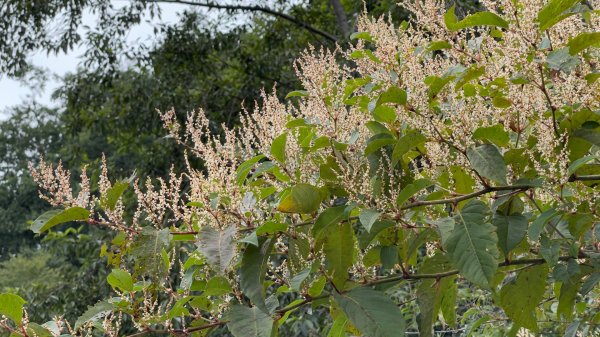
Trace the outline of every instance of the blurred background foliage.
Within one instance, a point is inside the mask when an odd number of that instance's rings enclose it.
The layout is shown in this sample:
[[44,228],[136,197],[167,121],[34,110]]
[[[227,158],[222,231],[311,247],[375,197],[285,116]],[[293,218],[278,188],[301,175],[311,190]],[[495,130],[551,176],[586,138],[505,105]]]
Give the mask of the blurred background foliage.
[[[334,49],[336,44],[347,44],[357,16],[365,9],[373,16],[388,15],[398,24],[409,17],[393,0],[332,0],[227,2],[232,5],[264,6],[294,18],[297,22],[259,11],[245,11],[243,18],[237,9],[219,10],[216,17],[202,14],[195,5],[188,5],[177,23],[156,25],[154,44],[130,47],[125,40],[128,30],[147,16],[158,15],[160,1],[135,0],[124,6],[114,7],[115,1],[8,0],[0,11],[0,72],[25,80],[42,79],[43,75],[26,62],[32,52],[67,52],[77,45],[84,45],[87,51],[78,70],[65,76],[60,88],[52,94],[58,108],[45,107],[31,100],[9,109],[10,118],[0,123],[0,288],[0,292],[15,291],[27,300],[31,320],[41,322],[63,313],[72,321],[89,306],[110,294],[106,281],[106,262],[98,258],[102,242],[112,235],[103,229],[85,226],[75,230],[64,227],[45,237],[34,237],[27,223],[51,207],[38,198],[36,187],[27,171],[27,163],[43,158],[56,163],[61,160],[76,178],[80,168],[87,164],[90,176],[97,177],[101,155],[105,153],[112,178],[127,178],[136,170],[138,177],[161,177],[167,174],[172,165],[183,165],[184,151],[167,138],[156,110],[175,109],[181,120],[192,109],[203,108],[216,126],[221,124],[234,125],[243,106],[251,111],[262,90],[276,90],[280,97],[299,87],[292,62],[308,45]],[[326,315],[306,311],[286,325],[285,336],[321,336]],[[86,10],[101,13],[96,29],[80,32],[81,16]],[[479,10],[477,0],[457,1],[459,14]],[[335,42],[309,30],[307,25],[336,38]],[[52,20],[60,24],[53,33],[43,27]],[[24,30],[27,34],[11,34]]]

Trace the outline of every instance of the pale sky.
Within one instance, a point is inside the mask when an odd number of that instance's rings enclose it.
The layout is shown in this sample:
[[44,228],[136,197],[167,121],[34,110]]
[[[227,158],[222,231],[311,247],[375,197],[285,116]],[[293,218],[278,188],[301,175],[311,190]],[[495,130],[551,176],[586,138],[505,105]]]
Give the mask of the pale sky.
[[[48,106],[55,106],[58,102],[51,102],[51,93],[60,85],[60,81],[52,76],[48,80],[45,85],[45,89],[39,93],[33,92],[27,85],[3,76],[0,80],[0,120],[7,119],[10,108],[23,102],[31,100],[31,96],[35,96],[35,98],[40,104]],[[45,52],[40,52],[32,56],[32,63],[37,66],[48,69],[54,74],[61,77],[70,72],[74,72],[82,61],[81,57],[85,51],[85,47],[79,47],[66,53],[68,54],[61,53],[57,55],[52,54],[47,56]],[[143,23],[131,30],[128,36],[129,43],[152,43],[156,38],[153,32],[151,24]],[[178,21],[177,14],[190,7],[178,4],[160,4],[162,11],[161,20],[154,19],[152,24],[165,23],[173,23]],[[96,20],[95,16],[88,13],[83,15],[82,24],[93,27]],[[115,3],[123,3],[120,1],[115,1]]]

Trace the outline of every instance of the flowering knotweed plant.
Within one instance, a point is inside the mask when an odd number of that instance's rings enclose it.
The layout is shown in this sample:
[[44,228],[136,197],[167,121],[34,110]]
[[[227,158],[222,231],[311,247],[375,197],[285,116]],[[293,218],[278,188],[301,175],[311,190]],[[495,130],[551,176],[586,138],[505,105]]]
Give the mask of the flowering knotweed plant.
[[[102,250],[113,270],[107,280],[116,295],[89,308],[77,322],[55,321],[40,325],[28,321],[22,310],[24,302],[16,295],[0,294],[1,326],[18,336],[87,335],[97,330],[112,337],[123,334],[125,322],[140,335],[147,333],[202,336],[225,325],[233,336],[273,336],[292,318],[318,306],[329,307],[332,324],[321,331],[330,335],[402,336],[408,330],[430,337],[435,330],[470,331],[490,323],[509,321],[510,333],[591,331],[600,323],[597,283],[600,279],[599,215],[600,181],[600,90],[598,12],[600,1],[552,0],[523,0],[483,1],[488,10],[459,19],[439,1],[427,0],[401,4],[414,13],[413,21],[396,28],[384,18],[359,17],[355,45],[345,50],[307,50],[294,64],[304,89],[290,93],[285,104],[267,93],[253,111],[242,113],[241,126],[213,135],[202,109],[189,113],[185,122],[177,120],[174,110],[160,114],[169,135],[187,150],[187,171],[170,173],[168,179],[111,182],[104,167],[99,180],[99,196],[91,195],[89,178],[84,174],[76,194],[71,187],[69,173],[43,161],[31,170],[44,198],[57,208],[36,219],[31,228],[39,234],[63,222],[80,221],[113,229],[119,234]],[[120,196],[131,184],[137,196],[137,211],[127,215]],[[465,289],[481,293],[479,310],[466,295]]]

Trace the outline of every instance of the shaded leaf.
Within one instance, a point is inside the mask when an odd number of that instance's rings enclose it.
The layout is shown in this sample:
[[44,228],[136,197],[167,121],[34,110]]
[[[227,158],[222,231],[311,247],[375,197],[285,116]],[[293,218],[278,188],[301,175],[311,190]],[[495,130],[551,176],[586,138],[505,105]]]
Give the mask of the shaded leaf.
[[507,169],[503,157],[495,146],[490,144],[486,144],[476,147],[471,147],[467,149],[467,156],[473,168],[482,176],[501,184],[506,184]]
[[233,305],[227,315],[228,322],[227,327],[234,337],[271,337],[271,333],[273,328],[273,319],[268,314],[256,307],[251,308],[240,305]]
[[71,221],[84,220],[88,219],[89,215],[89,211],[87,209],[80,207],[73,207],[64,210],[58,209],[48,211],[38,217],[32,224],[30,228],[33,232],[38,234],[43,232],[57,225]]
[[500,305],[511,320],[520,326],[528,329],[534,331],[538,330],[535,314],[535,310],[542,299],[546,288],[546,279],[549,271],[547,265],[539,265],[527,268],[519,272],[516,280],[510,282],[503,286],[500,292]]
[[209,263],[220,273],[224,273],[229,266],[236,252],[235,235],[237,231],[236,227],[232,225],[221,230],[207,226],[203,227],[200,233],[200,237],[198,243],[199,249],[206,258]]
[[496,245],[498,240],[494,228],[490,223],[486,222],[488,208],[483,202],[476,200],[472,200],[463,207],[454,218],[455,222],[453,231],[446,241],[446,248],[450,257],[451,262],[458,268],[461,274],[470,281],[485,288],[489,288],[498,266],[497,259],[498,255],[498,250]]
[[88,309],[79,317],[75,323],[74,329],[77,330],[87,323],[91,322],[96,323],[100,322],[102,320],[109,314],[114,310],[114,305],[110,303],[105,301],[97,302],[94,306],[88,306]]
[[270,238],[259,238],[259,248],[249,244],[245,250],[242,257],[240,272],[240,286],[242,291],[252,302],[258,308],[266,313],[268,312],[265,301],[265,291],[263,283],[266,275],[267,263],[270,252],[273,246],[274,240]]
[[340,294],[335,293],[334,298],[351,322],[365,335],[371,337],[401,337],[405,335],[405,323],[402,314],[399,309],[387,296],[382,293],[367,287],[357,287],[346,293]]
[[282,199],[277,208],[278,211],[285,213],[311,213],[317,211],[321,202],[321,197],[318,189],[311,185],[302,183],[294,186]]

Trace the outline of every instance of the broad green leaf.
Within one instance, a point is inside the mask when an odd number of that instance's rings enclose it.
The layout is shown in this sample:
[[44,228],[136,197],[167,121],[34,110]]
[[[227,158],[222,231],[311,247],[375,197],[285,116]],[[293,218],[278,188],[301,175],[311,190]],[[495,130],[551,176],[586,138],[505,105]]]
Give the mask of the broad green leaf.
[[498,266],[497,260],[499,253],[496,245],[498,240],[493,226],[486,221],[488,209],[484,202],[477,200],[471,200],[457,214],[454,218],[455,222],[453,231],[446,241],[446,247],[451,261],[465,278],[478,285],[485,288],[489,288]]
[[569,52],[571,55],[575,55],[584,50],[590,47],[596,46],[600,45],[600,32],[595,32],[591,33],[581,33],[572,39],[568,42]]
[[89,216],[89,212],[87,209],[80,207],[73,207],[64,210],[58,209],[48,211],[43,214],[36,219],[32,224],[30,228],[34,233],[38,234],[48,230],[53,227],[60,224],[72,221],[83,220],[87,220]]
[[533,221],[529,228],[528,232],[528,236],[531,241],[537,242],[543,230],[545,225],[554,217],[560,213],[554,208],[551,209],[544,211],[537,219]]
[[277,208],[278,211],[285,213],[311,213],[317,211],[321,202],[321,196],[319,190],[315,187],[308,184],[300,183],[291,188],[288,194],[283,197]]
[[549,266],[553,267],[557,264],[559,260],[560,250],[560,243],[556,241],[550,239],[543,235],[540,240],[540,254],[548,264]]
[[107,209],[113,211],[119,199],[124,192],[129,186],[129,181],[120,181],[115,183],[112,187],[107,190],[105,194],[101,198],[101,204],[102,208]]
[[587,278],[581,287],[579,291],[580,294],[584,296],[588,294],[596,285],[600,280],[600,272],[594,272]]
[[515,322],[515,324],[533,331],[538,331],[537,320],[535,314],[535,310],[538,306],[539,302],[543,299],[546,286],[546,281],[549,270],[547,265],[539,265],[527,268],[519,272],[517,278],[503,286],[500,292],[500,305],[503,309],[509,318]]
[[383,147],[394,144],[396,143],[396,139],[392,136],[388,134],[377,134],[369,139],[365,148],[364,155],[367,156],[377,151]]
[[46,328],[41,325],[38,324],[33,322],[29,322],[26,330],[29,336],[42,337],[53,337],[53,334]]
[[[425,279],[421,281],[417,289],[416,297],[420,312],[418,321],[420,337],[433,337],[433,327],[436,321],[445,296],[452,297],[451,293],[456,291],[456,286],[454,283],[456,276],[441,278],[440,280],[432,279]],[[452,269],[452,267],[447,259],[442,254],[437,254],[432,257],[425,260],[418,272],[424,274],[445,272]],[[451,309],[455,312],[455,306]],[[452,300],[451,297],[445,301]]]
[[360,223],[364,226],[368,233],[371,229],[373,225],[378,219],[381,214],[381,213],[375,210],[371,209],[365,209],[360,211],[359,217]]
[[13,322],[21,327],[23,315],[23,305],[27,302],[19,296],[11,293],[4,293],[0,295],[0,315],[4,315],[13,321]]
[[401,105],[405,104],[407,100],[407,92],[398,87],[392,86],[386,91],[381,94],[377,101],[376,105],[379,106],[386,103],[391,103]]
[[203,295],[210,296],[221,296],[232,292],[231,286],[226,278],[222,276],[215,276],[208,280]]
[[243,183],[246,179],[248,175],[248,174],[254,165],[261,160],[265,158],[265,156],[261,154],[260,154],[240,164],[236,170],[236,181],[238,185],[242,185]]
[[581,1],[579,0],[551,0],[539,11],[537,16],[537,20],[539,24],[539,29],[543,31],[551,27],[557,23],[570,16],[576,13],[567,10],[573,6]]
[[135,271],[134,275],[139,274],[151,276],[154,281],[157,282],[163,277],[167,270],[163,258],[163,250],[169,246],[169,242],[170,234],[169,229],[165,228],[166,229],[157,230],[152,227],[144,227],[141,233],[134,240],[131,246],[131,256],[135,263]]
[[328,208],[323,211],[317,218],[312,228],[313,237],[317,239],[332,226],[336,225],[342,221],[348,218],[348,211],[346,210],[347,206],[343,205]]
[[527,232],[528,226],[527,218],[521,214],[517,214],[505,215],[496,213],[492,219],[492,223],[496,228],[499,246],[505,256],[521,242],[525,237]]
[[88,306],[88,309],[79,317],[75,323],[74,329],[77,330],[86,324],[90,322],[96,323],[101,321],[109,314],[115,309],[114,305],[106,301],[101,301],[92,306]]
[[574,161],[568,168],[568,173],[571,174],[575,173],[578,169],[591,161],[595,160],[600,159],[600,156],[585,156]]
[[475,130],[473,134],[473,139],[480,140],[486,140],[492,142],[498,146],[502,147],[507,145],[509,141],[509,134],[502,125],[496,125],[488,127],[482,127]]
[[572,133],[573,136],[584,139],[585,140],[592,144],[600,147],[600,131],[598,131],[594,129],[581,128],[576,130]]
[[576,56],[570,55],[568,47],[567,47],[551,51],[547,56],[546,60],[546,64],[548,68],[561,71],[568,74],[572,71],[581,63],[580,59]]
[[359,244],[360,249],[366,249],[377,236],[380,233],[387,228],[395,226],[396,222],[388,220],[384,220],[382,221],[377,221],[371,226],[369,231],[366,231],[360,235],[359,240],[358,238]]
[[346,337],[346,327],[348,323],[348,318],[344,315],[339,315],[334,321],[327,335],[327,337]]
[[301,271],[292,277],[290,281],[290,286],[292,290],[299,291],[301,290],[301,286],[305,279],[309,276],[311,269],[309,268],[305,268],[305,269]]
[[194,298],[190,296],[186,296],[178,300],[171,308],[168,312],[166,316],[168,319],[172,319],[176,317],[190,315],[190,314],[189,310],[184,306]]
[[197,244],[199,249],[206,258],[210,265],[219,273],[224,273],[229,266],[236,252],[235,236],[237,232],[236,226],[232,225],[221,230],[213,228],[209,226],[204,226],[199,235],[199,240]]
[[428,179],[419,179],[404,187],[400,192],[397,197],[396,202],[398,208],[402,207],[404,203],[420,191],[424,189],[434,185],[434,183]]
[[467,149],[467,156],[473,168],[482,176],[500,184],[506,184],[507,169],[503,157],[495,146],[490,144],[486,144],[476,147],[471,147]]
[[258,308],[266,313],[268,312],[265,301],[265,294],[264,281],[266,273],[268,258],[273,246],[274,240],[270,238],[260,238],[258,248],[252,245],[248,245],[245,250],[242,257],[240,272],[240,286],[242,291],[252,302]]
[[117,288],[125,292],[129,292],[133,291],[134,281],[131,275],[127,271],[119,269],[113,269],[111,273],[107,276],[107,281],[113,288]]
[[563,283],[560,289],[559,304],[558,302],[557,313],[558,317],[564,316],[565,320],[572,320],[574,313],[573,307],[579,290],[582,284],[581,281],[581,274],[576,274]]
[[323,246],[323,250],[325,258],[325,266],[335,286],[339,289],[343,289],[345,284],[349,277],[348,272],[353,263],[354,249],[354,233],[351,225],[348,221],[340,225],[334,225],[328,228],[324,235]]
[[273,329],[273,319],[268,314],[256,307],[249,307],[241,305],[234,305],[226,315],[228,321],[227,326],[229,330],[234,337],[270,337]]
[[356,32],[350,35],[350,37],[351,40],[359,39],[371,42],[373,42],[373,40],[371,34],[368,32]]
[[285,99],[288,99],[294,97],[305,97],[309,95],[308,91],[304,90],[296,90],[290,92],[286,95]]
[[442,40],[438,41],[434,41],[430,43],[426,50],[428,52],[436,51],[438,50],[449,49],[452,47],[450,43],[446,41]]
[[272,141],[270,150],[272,155],[274,159],[281,163],[284,163],[286,158],[286,151],[287,133],[283,133]]
[[408,151],[412,149],[425,142],[426,138],[422,134],[418,132],[411,132],[399,138],[396,144],[392,153],[392,164],[396,165]]
[[444,16],[446,27],[451,31],[457,31],[465,28],[477,26],[493,26],[497,27],[508,28],[508,22],[503,19],[497,15],[493,13],[484,11],[475,13],[468,16],[459,22],[455,13],[455,5],[453,5]]
[[356,328],[358,328],[363,335],[371,337],[401,337],[405,335],[406,326],[401,312],[397,306],[387,296],[382,293],[367,287],[357,287],[348,292],[341,294],[335,293],[334,298],[346,315]]
[[372,114],[374,119],[379,122],[386,123],[392,123],[396,120],[397,116],[395,108],[388,106],[378,106],[373,110]]

